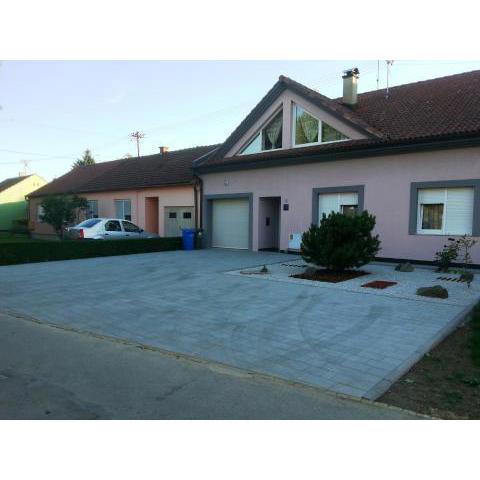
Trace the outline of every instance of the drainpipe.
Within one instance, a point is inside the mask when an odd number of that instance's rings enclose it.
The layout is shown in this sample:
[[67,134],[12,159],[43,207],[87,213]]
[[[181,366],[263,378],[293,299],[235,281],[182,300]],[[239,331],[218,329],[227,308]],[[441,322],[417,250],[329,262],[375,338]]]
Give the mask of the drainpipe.
[[[203,212],[202,203],[203,205],[203,182],[201,178],[195,175],[194,176],[194,194],[195,216],[195,227],[197,230],[202,228]],[[198,192],[200,197],[198,199]]]

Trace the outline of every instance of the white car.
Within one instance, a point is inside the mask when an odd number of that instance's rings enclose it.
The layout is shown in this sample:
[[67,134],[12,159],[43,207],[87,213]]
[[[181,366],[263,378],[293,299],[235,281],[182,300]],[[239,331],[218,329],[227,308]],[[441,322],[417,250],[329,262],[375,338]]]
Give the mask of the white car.
[[75,226],[66,229],[67,237],[71,239],[93,239],[104,240],[150,238],[159,238],[159,235],[145,231],[128,220],[112,218],[92,218],[84,221]]

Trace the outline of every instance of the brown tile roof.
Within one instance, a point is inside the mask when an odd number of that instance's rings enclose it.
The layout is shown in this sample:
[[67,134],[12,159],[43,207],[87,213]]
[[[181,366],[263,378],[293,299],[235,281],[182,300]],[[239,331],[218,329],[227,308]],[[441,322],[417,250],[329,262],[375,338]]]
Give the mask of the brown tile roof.
[[74,169],[31,194],[30,197],[35,197],[54,194],[69,193],[80,193],[136,189],[177,184],[187,184],[193,182],[193,165],[194,161],[208,154],[216,149],[218,145],[210,146],[202,146],[168,152],[165,158],[159,154],[99,163]]
[[[353,109],[342,104],[340,99],[332,100],[290,79],[283,77],[255,108],[233,134],[227,140],[230,144],[222,147],[206,161],[202,162],[202,169],[207,170],[209,166],[228,165],[244,165],[266,160],[297,157],[334,152],[349,151],[377,146],[398,145],[402,143],[423,142],[466,137],[480,137],[480,70],[450,76],[392,87],[387,98],[385,89],[359,94],[357,106]],[[364,140],[356,140],[268,152],[250,155],[241,155],[225,158],[225,153],[240,137],[238,130],[243,134],[266,107],[261,102],[273,102],[272,90],[277,89],[280,81],[308,99],[325,108],[367,132],[369,138]]]
[[0,182],[0,192],[1,192],[11,187],[29,177],[31,175],[28,175],[24,176],[20,176],[9,178],[6,179]]

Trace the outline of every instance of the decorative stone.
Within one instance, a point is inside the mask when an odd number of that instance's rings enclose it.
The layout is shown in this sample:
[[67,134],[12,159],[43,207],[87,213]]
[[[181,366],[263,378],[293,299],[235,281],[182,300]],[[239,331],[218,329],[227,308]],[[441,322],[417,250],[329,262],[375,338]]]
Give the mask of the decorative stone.
[[434,285],[436,286],[428,287],[422,287],[418,289],[417,290],[416,294],[420,296],[430,297],[435,298],[439,298],[443,299],[448,298],[448,291],[443,287],[439,285]]
[[405,272],[412,272],[415,270],[413,266],[410,262],[405,262],[407,263],[402,263],[397,265],[395,268],[396,271]]

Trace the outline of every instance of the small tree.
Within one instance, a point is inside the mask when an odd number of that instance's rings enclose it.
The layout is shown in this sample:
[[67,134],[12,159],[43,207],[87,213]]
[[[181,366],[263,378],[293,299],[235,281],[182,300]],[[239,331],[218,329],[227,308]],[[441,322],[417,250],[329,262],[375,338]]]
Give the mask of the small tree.
[[319,226],[313,225],[302,235],[301,255],[306,262],[321,266],[331,270],[339,272],[350,268],[359,267],[373,261],[380,248],[380,241],[377,235],[371,235],[376,222],[375,216],[371,215],[366,211],[352,216],[333,212],[328,217],[324,214]]
[[78,219],[79,212],[86,211],[88,207],[88,203],[86,199],[75,195],[71,196],[65,195],[58,195],[56,196],[50,196],[43,199],[41,205],[43,212],[40,216],[40,220],[51,225],[54,229],[57,236],[61,239],[63,239],[65,225],[66,226]]
[[81,158],[77,159],[72,165],[72,169],[83,166],[95,164],[96,163],[89,149],[86,149],[84,153]]
[[441,250],[435,253],[435,257],[434,261],[437,265],[437,272],[449,272],[452,263],[457,259],[459,252],[460,247],[459,240],[455,240],[454,238],[448,238],[448,243],[445,244]]

